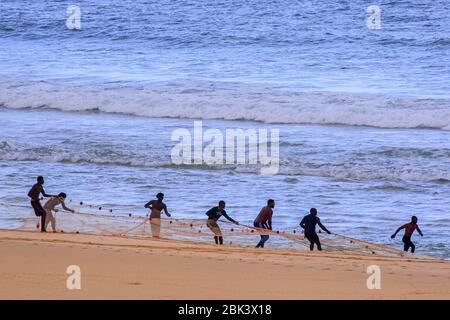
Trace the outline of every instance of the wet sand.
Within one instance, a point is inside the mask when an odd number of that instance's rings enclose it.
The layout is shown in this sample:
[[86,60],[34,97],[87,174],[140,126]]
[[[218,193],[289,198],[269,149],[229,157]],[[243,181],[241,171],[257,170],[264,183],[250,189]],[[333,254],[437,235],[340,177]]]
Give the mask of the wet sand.
[[[185,241],[142,239],[80,234],[58,233],[41,234],[37,232],[0,230],[0,299],[450,299],[450,261],[432,259],[394,258],[352,253],[308,252],[273,249],[256,249],[209,245]],[[66,286],[68,265],[78,265],[81,270],[81,290],[69,290]],[[381,270],[381,289],[368,290],[366,282],[369,276],[366,268],[371,265],[378,265]]]

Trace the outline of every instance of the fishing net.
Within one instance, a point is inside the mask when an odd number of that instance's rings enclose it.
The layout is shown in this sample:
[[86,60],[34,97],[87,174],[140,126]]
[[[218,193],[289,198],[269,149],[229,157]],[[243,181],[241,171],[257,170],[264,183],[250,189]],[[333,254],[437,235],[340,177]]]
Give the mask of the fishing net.
[[[111,208],[81,202],[77,203],[70,200],[70,206],[74,209],[75,213],[66,212],[62,210],[53,214],[56,219],[58,232],[81,233],[98,235],[148,239],[152,237],[152,230],[150,220],[148,216],[116,211]],[[264,230],[243,224],[238,225],[225,221],[219,220],[218,222],[226,246],[253,247],[258,243],[261,233],[270,235],[270,241],[267,246],[274,248],[292,249],[304,251],[309,250],[309,242],[299,230]],[[214,234],[206,224],[207,219],[184,219],[161,217],[160,237],[166,239],[181,240],[214,244]],[[384,256],[405,256],[404,252],[384,245],[371,243],[357,239],[337,234],[328,235],[324,233],[319,233],[323,250],[333,252],[344,252],[354,254],[370,254]],[[27,230],[36,230],[39,221],[38,217],[22,218],[21,223],[16,229]],[[49,224],[47,231],[52,231]]]

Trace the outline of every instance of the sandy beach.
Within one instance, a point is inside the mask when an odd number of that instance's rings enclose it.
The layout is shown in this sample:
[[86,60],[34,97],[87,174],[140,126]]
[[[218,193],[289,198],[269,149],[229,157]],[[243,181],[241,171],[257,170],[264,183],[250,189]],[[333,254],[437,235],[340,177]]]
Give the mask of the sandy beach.
[[[106,236],[61,233],[57,234],[1,230],[0,235],[0,299],[403,299],[450,299],[450,262],[432,259],[392,258],[352,253],[308,252],[268,249],[261,250],[235,247],[217,247],[193,242],[145,239],[134,239]],[[81,270],[81,290],[67,290],[66,285],[67,276],[66,270],[69,265],[78,265]],[[368,277],[367,270],[368,265],[378,265],[381,270],[381,289],[368,290],[366,283]]]

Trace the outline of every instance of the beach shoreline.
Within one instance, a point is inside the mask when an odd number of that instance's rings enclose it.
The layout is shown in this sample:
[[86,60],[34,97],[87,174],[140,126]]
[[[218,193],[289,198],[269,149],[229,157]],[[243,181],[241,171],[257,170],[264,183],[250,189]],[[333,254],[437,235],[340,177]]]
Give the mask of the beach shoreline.
[[[434,259],[386,257],[355,253],[308,252],[280,249],[257,249],[225,246],[221,247],[188,241],[161,240],[67,233],[41,233],[28,231],[0,230],[0,299],[214,299],[401,299],[450,299],[450,261]],[[69,276],[66,272],[69,265],[78,265],[81,271],[81,290],[67,290],[66,281]],[[368,290],[366,282],[369,276],[366,269],[372,265],[380,266],[381,274],[381,289]]]

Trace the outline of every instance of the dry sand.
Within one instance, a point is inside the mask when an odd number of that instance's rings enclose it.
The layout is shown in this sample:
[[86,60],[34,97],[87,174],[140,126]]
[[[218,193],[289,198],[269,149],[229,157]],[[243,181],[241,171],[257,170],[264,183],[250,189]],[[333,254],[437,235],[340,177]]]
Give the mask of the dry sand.
[[[0,230],[0,299],[450,299],[450,261],[427,259],[391,258],[354,253],[306,252],[272,249],[256,249],[233,247],[220,247],[183,241],[139,239],[79,234],[43,234],[36,232]],[[81,269],[81,290],[67,290],[66,285],[66,270],[69,265],[78,265]],[[381,269],[381,290],[369,290],[365,284],[369,276],[366,272],[369,265],[378,265]]]

